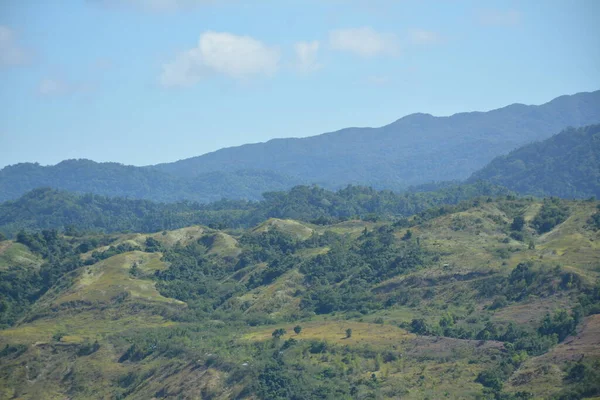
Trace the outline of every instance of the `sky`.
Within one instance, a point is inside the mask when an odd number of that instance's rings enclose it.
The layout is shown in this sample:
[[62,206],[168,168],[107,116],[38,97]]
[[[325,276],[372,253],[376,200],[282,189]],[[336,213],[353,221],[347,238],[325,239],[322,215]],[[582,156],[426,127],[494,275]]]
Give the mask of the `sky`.
[[33,161],[47,166],[65,159],[82,158],[136,165],[148,165],[196,156],[221,148],[285,137],[306,137],[353,126],[383,126],[413,112],[443,115],[476,110],[485,111],[514,103],[541,104],[561,95],[600,90],[600,0],[553,1],[301,0],[63,0],[55,2],[39,0],[0,0],[0,166]]

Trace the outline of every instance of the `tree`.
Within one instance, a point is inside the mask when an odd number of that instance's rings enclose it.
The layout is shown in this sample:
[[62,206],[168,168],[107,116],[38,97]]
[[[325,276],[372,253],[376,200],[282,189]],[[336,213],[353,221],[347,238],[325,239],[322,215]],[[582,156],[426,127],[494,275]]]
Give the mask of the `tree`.
[[518,216],[516,217],[515,217],[511,225],[510,229],[514,231],[521,231],[523,228],[525,224],[525,220],[524,220],[523,216]]
[[429,328],[426,323],[424,319],[413,319],[411,322],[411,331],[414,333],[424,335],[428,334],[429,330]]
[[286,330],[282,328],[279,328],[274,331],[273,330],[272,337],[275,337],[273,338],[278,339],[284,335],[286,334]]
[[6,240],[6,236],[1,232],[0,233],[0,242],[1,242]]
[[298,325],[293,328],[294,331],[297,335],[301,333],[302,329],[303,328],[299,325]]
[[137,277],[140,275],[140,271],[137,262],[134,262],[130,268],[130,270],[129,271],[132,276]]
[[346,338],[351,338],[352,334],[352,330],[353,329],[349,328],[347,329],[346,330]]

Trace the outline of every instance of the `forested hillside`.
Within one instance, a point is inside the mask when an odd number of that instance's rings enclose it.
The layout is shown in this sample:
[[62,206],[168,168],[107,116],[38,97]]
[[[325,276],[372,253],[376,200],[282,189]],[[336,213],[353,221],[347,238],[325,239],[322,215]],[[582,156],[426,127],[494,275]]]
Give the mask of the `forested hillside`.
[[569,128],[550,138],[543,141],[530,144],[513,151],[507,155],[498,157],[483,169],[474,173],[468,181],[473,182],[480,180],[485,180],[503,186],[520,193],[541,196],[557,196],[567,198],[584,198],[592,196],[600,197],[600,125],[593,125],[579,128]]
[[189,177],[211,171],[233,171],[237,169],[253,168],[276,171],[328,187],[351,183],[393,189],[435,181],[465,179],[496,157],[532,141],[545,139],[569,126],[579,126],[600,123],[600,91],[560,97],[540,106],[516,104],[492,111],[461,113],[446,117],[437,117],[427,114],[412,114],[380,128],[352,128],[301,139],[276,139],[268,142],[223,149],[209,154],[172,163],[158,165],[153,168],[178,176]]
[[79,195],[47,188],[36,189],[16,200],[0,204],[0,231],[7,235],[14,235],[22,229],[73,229],[81,231],[96,230],[104,232],[153,232],[198,224],[234,228],[247,228],[269,218],[290,218],[323,224],[352,218],[373,219],[406,217],[438,205],[456,204],[461,201],[481,196],[493,197],[511,194],[506,188],[483,183],[466,185],[450,185],[435,191],[398,194],[388,191],[377,191],[370,188],[350,186],[337,192],[333,192],[314,186],[298,186],[287,192],[267,192],[261,202],[223,200],[207,204],[189,202],[169,203],[156,203],[146,200],[135,200],[120,198],[111,198],[90,194]]
[[[538,200],[505,198],[474,199],[454,207],[438,207],[407,219],[348,220],[336,223],[318,224],[271,218],[245,230],[221,230],[198,225],[155,233],[103,234],[68,231],[66,236],[52,230],[20,232],[14,240],[0,240],[0,398],[71,398],[169,399],[182,398],[225,399],[466,399],[582,399],[600,395],[600,283],[600,203],[593,201]],[[352,188],[365,197],[367,190]],[[319,194],[306,187],[301,192]],[[280,202],[289,197],[279,193]]]
[[53,166],[42,166],[38,164],[24,163],[6,167],[0,171],[0,201],[15,199],[29,191],[41,187],[47,187],[81,193],[89,193],[166,202],[188,200],[206,203],[224,198],[258,200],[264,191],[285,190],[302,183],[301,180],[285,176],[278,173],[252,170],[238,170],[230,172],[216,171],[203,174],[187,179],[177,177],[152,169],[129,166],[116,163],[98,163],[88,160],[67,160]]
[[426,114],[412,114],[380,128],[351,128],[301,139],[276,139],[268,142],[224,149],[197,157],[172,163],[145,167],[127,166],[115,163],[97,163],[87,160],[68,160],[52,166],[24,163],[6,167],[0,171],[0,201],[13,200],[33,189],[47,187],[75,192],[167,202],[186,200],[202,202],[230,199],[259,200],[263,192],[285,190],[301,184],[315,184],[335,191],[351,184],[401,191],[411,186],[435,182],[463,180],[496,157],[535,140],[545,139],[569,126],[582,126],[600,122],[600,91],[560,97],[540,106],[513,105],[487,112],[460,113],[449,117],[436,117]]

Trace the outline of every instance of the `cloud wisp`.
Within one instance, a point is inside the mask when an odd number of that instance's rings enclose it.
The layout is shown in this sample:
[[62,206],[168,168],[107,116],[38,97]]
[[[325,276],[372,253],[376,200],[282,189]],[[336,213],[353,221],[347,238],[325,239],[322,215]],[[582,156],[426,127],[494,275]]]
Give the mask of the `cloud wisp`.
[[477,16],[478,21],[481,25],[490,26],[514,26],[520,24],[522,20],[522,15],[519,11],[515,10],[485,10],[479,12]]
[[260,41],[248,36],[240,36],[229,33],[208,31],[201,35],[197,46],[181,53],[173,60],[163,65],[159,82],[165,87],[187,87],[192,86],[207,76],[213,74],[221,74],[234,79],[243,80],[259,76],[270,76],[278,70],[280,56],[278,48],[268,46]]
[[409,32],[409,39],[412,44],[419,45],[428,45],[439,44],[443,42],[444,40],[443,36],[436,32],[427,30],[419,29],[414,29]]
[[349,52],[365,58],[383,55],[398,55],[400,50],[399,41],[396,35],[389,33],[380,33],[369,27],[359,27],[361,28],[340,29],[329,32],[329,44],[332,49],[339,51]]
[[79,83],[71,82],[67,80],[58,78],[48,78],[48,77],[41,80],[37,88],[38,94],[45,97],[62,96],[89,93],[93,91],[94,89],[93,85],[89,83]]
[[24,65],[30,62],[31,58],[31,54],[25,48],[21,47],[15,37],[14,31],[5,26],[0,25],[0,67],[7,67]]
[[303,73],[308,73],[313,72],[321,68],[322,65],[318,62],[318,54],[320,46],[320,41],[313,41],[311,42],[297,42],[294,46],[296,57],[296,64],[297,70]]

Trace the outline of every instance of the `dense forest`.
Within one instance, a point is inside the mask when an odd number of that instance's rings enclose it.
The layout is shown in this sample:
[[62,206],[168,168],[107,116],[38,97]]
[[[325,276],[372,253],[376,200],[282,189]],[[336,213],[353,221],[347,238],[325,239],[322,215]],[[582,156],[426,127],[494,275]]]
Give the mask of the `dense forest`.
[[97,163],[92,160],[67,160],[53,166],[43,166],[31,163],[23,163],[5,167],[0,172],[0,201],[17,199],[27,192],[40,187],[47,187],[80,193],[90,193],[136,199],[143,199],[162,202],[172,202],[186,200],[206,203],[224,198],[258,200],[264,191],[285,190],[304,182],[298,179],[289,177],[276,172],[251,170],[238,170],[230,172],[212,171],[190,178],[181,178],[150,168],[128,166],[117,163]]
[[12,236],[22,229],[64,229],[68,227],[83,231],[94,230],[109,232],[154,232],[167,229],[174,229],[195,224],[233,228],[247,228],[269,218],[294,219],[322,224],[353,218],[374,219],[397,217],[407,217],[435,206],[453,204],[480,196],[503,196],[511,194],[507,189],[481,182],[469,185],[450,185],[431,192],[413,192],[398,194],[388,191],[379,191],[369,188],[353,186],[334,192],[314,186],[298,186],[286,192],[269,192],[264,194],[264,199],[260,202],[225,200],[204,204],[190,202],[170,203],[156,203],[146,200],[134,200],[122,198],[111,198],[90,194],[81,195],[45,188],[34,190],[17,200],[0,204],[0,232]]
[[513,151],[507,155],[496,158],[487,166],[474,174],[468,181],[485,180],[511,189],[519,193],[540,196],[557,196],[567,198],[584,198],[592,196],[600,197],[600,125],[593,125],[581,128],[569,128],[543,141],[530,144]]

